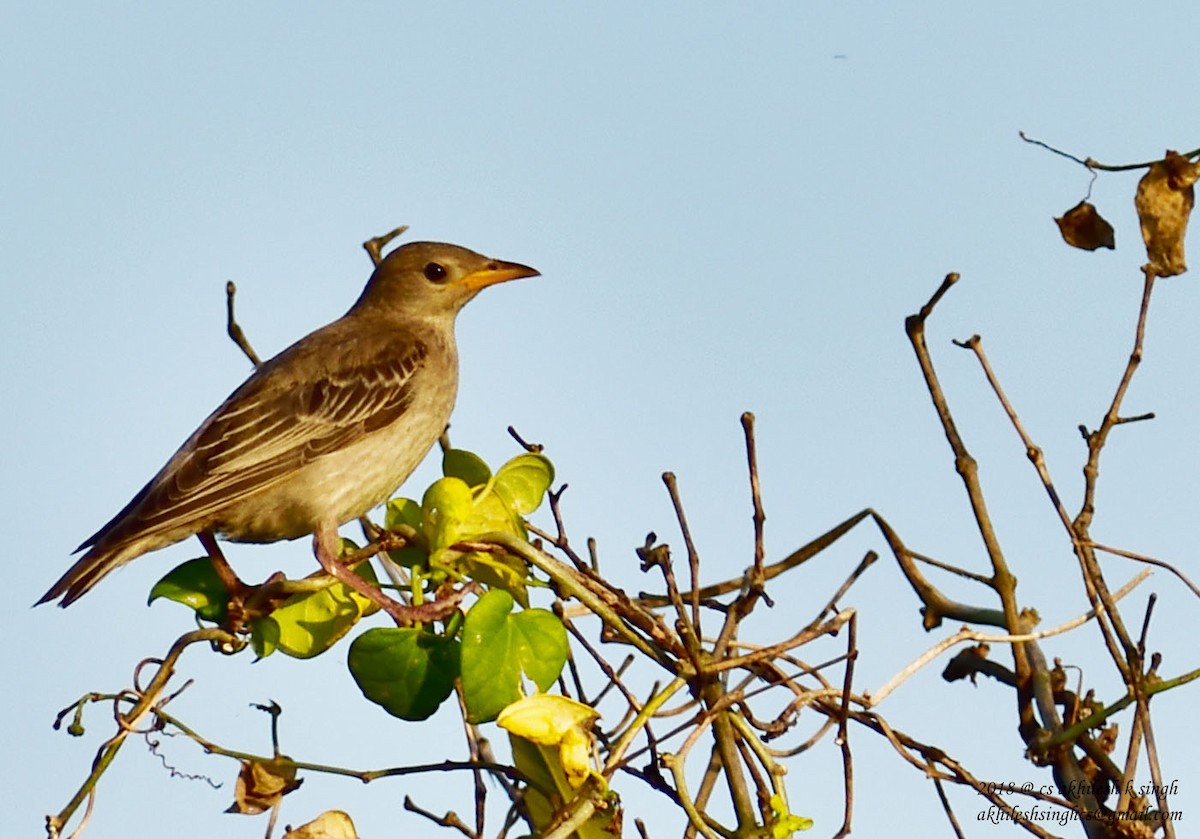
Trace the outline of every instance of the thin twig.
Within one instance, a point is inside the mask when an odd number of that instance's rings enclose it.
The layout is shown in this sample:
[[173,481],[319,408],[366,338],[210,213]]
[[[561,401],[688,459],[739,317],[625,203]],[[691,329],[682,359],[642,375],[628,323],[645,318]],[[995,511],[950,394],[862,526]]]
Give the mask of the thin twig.
[[1094,553],[1086,544],[1091,541],[1090,526],[1095,514],[1095,502],[1099,472],[1100,457],[1109,433],[1118,423],[1120,410],[1134,374],[1141,362],[1150,302],[1156,275],[1148,266],[1144,271],[1144,284],[1132,350],[1109,407],[1097,430],[1086,435],[1088,457],[1084,469],[1084,499],[1079,512],[1072,523],[1073,531],[1082,547],[1078,552],[1082,573],[1089,598],[1095,608],[1097,601],[1104,606],[1108,618],[1124,652],[1124,657],[1105,631],[1105,641],[1115,665],[1128,685],[1132,683],[1136,672],[1140,670],[1136,648],[1111,600],[1104,577]]
[[1200,598],[1200,588],[1194,583],[1180,570],[1176,566],[1161,560],[1142,554],[1102,544],[1091,540],[1088,545],[1097,550],[1166,569],[1182,581],[1196,596]]
[[262,361],[253,348],[235,317],[235,304],[236,286],[233,281],[228,281],[226,285],[227,307],[227,334],[242,351],[256,368],[262,366]]
[[754,538],[754,578],[761,588],[763,577],[763,564],[765,556],[764,539],[764,526],[766,518],[762,503],[758,469],[758,464],[755,435],[755,415],[750,412],[744,412],[741,418],[744,433],[753,510]]
[[821,620],[828,614],[836,610],[838,602],[869,567],[877,561],[879,555],[873,550],[867,552],[864,557],[850,574],[843,582],[836,592],[831,596],[822,609],[809,625],[811,627]]
[[543,452],[545,448],[543,444],[533,443],[527,442],[516,430],[511,424],[507,428],[508,433],[526,452],[536,454]]
[[[868,694],[871,707],[875,707],[901,684],[947,649],[955,645],[969,641],[988,643],[1011,643],[1030,642],[1065,633],[1082,625],[1098,615],[1098,610],[1094,608],[1088,612],[1051,629],[1017,635],[1009,634],[990,634],[964,628],[933,645],[894,676],[878,691]],[[1148,577],[1150,572],[1143,570],[1112,596],[1114,601],[1120,600]]]
[[671,472],[667,472],[662,475],[662,479],[668,490],[677,520],[683,536],[687,553],[689,569],[691,618],[689,623],[681,608],[679,617],[692,635],[698,639],[702,634],[699,600],[699,574],[700,558],[690,531],[678,487],[676,476]]
[[94,794],[97,783],[114,759],[130,733],[136,731],[138,723],[146,716],[155,713],[155,708],[166,685],[174,674],[177,660],[189,646],[196,643],[222,644],[240,648],[246,643],[219,629],[199,629],[185,634],[176,640],[165,657],[147,688],[135,695],[132,709],[125,713],[116,713],[118,731],[98,749],[90,774],[68,804],[56,815],[46,816],[47,831],[52,835],[60,834],[63,827],[85,799],[90,799]]
[[477,839],[477,834],[473,833],[454,811],[449,811],[440,817],[416,804],[410,797],[406,795],[403,804],[404,808],[410,812],[423,816],[439,826],[453,828],[471,839]]
[[940,801],[947,818],[955,834],[958,839],[965,839],[965,836],[961,828],[950,804],[945,792],[942,780],[934,776],[933,782]]
[[843,684],[842,709],[838,722],[839,730],[836,742],[840,749],[843,763],[844,803],[844,819],[841,828],[835,836],[840,839],[851,832],[853,809],[853,782],[854,778],[852,753],[850,749],[848,727],[847,725],[855,665],[858,653],[857,644],[857,613],[853,613],[849,622],[847,642],[846,664]]
[[393,240],[404,233],[409,229],[407,225],[402,225],[387,233],[370,239],[363,243],[363,247],[367,252],[374,266],[378,266],[382,260],[382,249]]
[[[1043,148],[1053,153],[1071,160],[1091,170],[1096,170],[1112,172],[1118,172],[1142,169],[1147,169],[1160,160],[1147,161],[1139,163],[1115,165],[1103,164],[1090,157],[1083,159],[1075,155],[1056,148],[1042,141],[1027,136],[1023,131],[1019,131],[1019,137],[1026,142]],[[1183,157],[1190,158],[1200,155],[1200,149],[1196,149],[1182,155]]]
[[1058,494],[1045,462],[1043,451],[1033,440],[1024,427],[1016,411],[1002,387],[982,347],[982,338],[978,335],[974,335],[964,342],[954,341],[956,345],[966,348],[972,351],[980,365],[989,384],[1025,447],[1027,457],[1034,466],[1041,481],[1061,522],[1070,536],[1074,534],[1070,517]]

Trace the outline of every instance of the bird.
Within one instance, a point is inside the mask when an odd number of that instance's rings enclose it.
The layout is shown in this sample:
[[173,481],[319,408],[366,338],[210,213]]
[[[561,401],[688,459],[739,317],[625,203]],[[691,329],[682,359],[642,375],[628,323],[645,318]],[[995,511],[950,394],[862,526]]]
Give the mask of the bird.
[[339,527],[382,503],[404,482],[444,432],[456,399],[459,367],[453,324],[459,311],[486,286],[540,274],[524,264],[492,259],[461,246],[435,242],[410,242],[393,250],[379,262],[355,304],[339,319],[307,335],[260,366],[208,416],[159,471],[126,506],[75,550],[85,552],[37,602],[69,606],[115,569],[147,553],[197,535],[222,572],[217,536],[233,542],[266,543],[313,536],[314,551],[324,570],[381,602],[386,596],[337,562]]

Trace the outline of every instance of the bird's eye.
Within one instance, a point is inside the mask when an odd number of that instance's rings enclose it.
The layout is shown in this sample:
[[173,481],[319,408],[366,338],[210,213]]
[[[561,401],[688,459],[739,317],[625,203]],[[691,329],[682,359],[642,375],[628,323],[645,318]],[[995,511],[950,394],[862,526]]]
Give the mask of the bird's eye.
[[424,276],[431,282],[441,282],[445,280],[448,272],[444,266],[435,262],[430,262],[423,269]]

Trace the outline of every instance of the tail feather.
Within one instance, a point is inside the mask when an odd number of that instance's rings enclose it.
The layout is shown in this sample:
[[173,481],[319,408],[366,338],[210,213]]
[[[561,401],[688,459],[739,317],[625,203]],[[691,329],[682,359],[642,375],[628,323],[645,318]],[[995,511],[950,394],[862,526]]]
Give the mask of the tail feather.
[[91,589],[111,572],[133,558],[126,549],[128,545],[104,549],[94,548],[83,556],[34,604],[40,605],[62,597],[58,605],[65,608]]
[[162,539],[152,530],[146,530],[137,512],[140,504],[145,500],[154,484],[152,479],[111,520],[76,548],[75,553],[88,549],[54,585],[34,605],[41,605],[61,597],[60,607],[65,608],[94,587],[99,581],[117,568],[149,550],[169,544],[179,539]]

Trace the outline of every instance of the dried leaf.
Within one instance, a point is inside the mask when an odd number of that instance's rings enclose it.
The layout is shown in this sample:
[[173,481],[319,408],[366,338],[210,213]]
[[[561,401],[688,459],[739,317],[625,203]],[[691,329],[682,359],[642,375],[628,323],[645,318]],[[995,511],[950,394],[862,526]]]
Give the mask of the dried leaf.
[[267,811],[278,804],[282,797],[299,787],[303,781],[295,779],[296,765],[285,757],[267,762],[243,762],[237,779],[234,802],[225,812],[253,815]]
[[1183,274],[1187,270],[1184,252],[1184,237],[1194,201],[1194,184],[1200,175],[1200,164],[1193,164],[1185,157],[1173,151],[1167,151],[1165,158],[1152,164],[1146,175],[1139,181],[1135,202],[1149,261],[1146,268],[1161,277]]
[[1072,247],[1092,251],[1101,248],[1115,249],[1114,229],[1110,223],[1101,216],[1093,205],[1086,201],[1081,201],[1062,216],[1054,219],[1065,242]]
[[358,839],[358,835],[351,819],[344,811],[331,810],[323,813],[313,820],[297,828],[289,830],[285,835],[283,839]]

